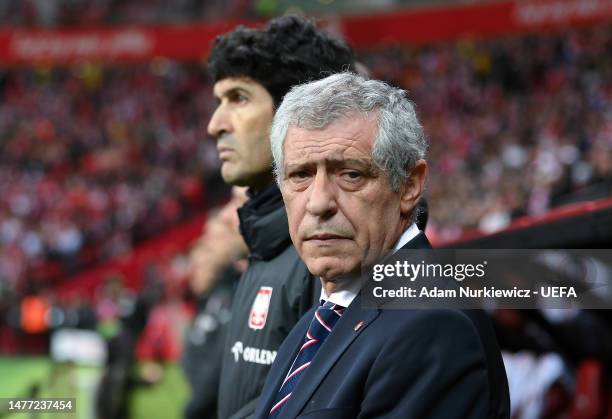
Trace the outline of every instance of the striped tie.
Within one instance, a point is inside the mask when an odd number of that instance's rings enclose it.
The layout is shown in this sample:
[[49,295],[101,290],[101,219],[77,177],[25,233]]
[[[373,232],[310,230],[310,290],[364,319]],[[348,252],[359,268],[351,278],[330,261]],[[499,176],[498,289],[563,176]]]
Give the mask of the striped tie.
[[287,401],[290,397],[294,388],[308,368],[314,356],[320,347],[331,332],[334,326],[343,313],[345,308],[326,301],[324,304],[318,307],[312,320],[309,328],[304,339],[304,342],[298,353],[288,374],[283,382],[272,407],[269,414],[269,419],[273,419],[278,417]]

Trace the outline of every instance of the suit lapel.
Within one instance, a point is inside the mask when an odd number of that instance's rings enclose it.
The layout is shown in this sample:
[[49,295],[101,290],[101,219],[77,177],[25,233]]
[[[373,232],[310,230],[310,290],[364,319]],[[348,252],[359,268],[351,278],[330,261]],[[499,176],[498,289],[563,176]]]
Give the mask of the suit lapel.
[[[328,372],[353,341],[379,314],[379,310],[365,310],[361,308],[361,295],[358,295],[352,302],[334,328],[332,332],[323,344],[299,383],[297,384],[282,413],[282,417],[294,417],[298,415]],[[359,322],[363,322],[356,332],[355,327]],[[275,387],[277,391],[280,383]]]

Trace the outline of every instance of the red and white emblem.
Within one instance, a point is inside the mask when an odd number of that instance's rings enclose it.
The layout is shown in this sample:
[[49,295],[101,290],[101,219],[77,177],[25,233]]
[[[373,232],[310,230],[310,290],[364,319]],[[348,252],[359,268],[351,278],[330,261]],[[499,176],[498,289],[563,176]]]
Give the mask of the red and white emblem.
[[267,319],[270,302],[273,289],[272,287],[261,287],[257,294],[253,303],[249,318],[249,327],[255,330],[259,330],[264,328]]

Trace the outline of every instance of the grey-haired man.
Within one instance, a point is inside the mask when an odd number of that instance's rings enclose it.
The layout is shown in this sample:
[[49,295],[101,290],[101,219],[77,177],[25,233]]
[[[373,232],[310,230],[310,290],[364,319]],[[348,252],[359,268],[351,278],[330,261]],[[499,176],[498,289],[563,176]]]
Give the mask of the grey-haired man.
[[376,417],[419,418],[509,418],[509,398],[505,371],[493,332],[482,312],[475,310],[363,310],[361,300],[359,279],[362,266],[369,264],[390,249],[430,248],[426,236],[414,225],[414,209],[423,191],[427,169],[425,158],[427,144],[413,106],[403,91],[353,74],[343,73],[293,88],[285,97],[274,118],[271,139],[277,178],[287,210],[291,239],[310,271],[321,279],[323,304],[302,317],[280,348],[263,390],[256,414],[257,418],[369,418]]

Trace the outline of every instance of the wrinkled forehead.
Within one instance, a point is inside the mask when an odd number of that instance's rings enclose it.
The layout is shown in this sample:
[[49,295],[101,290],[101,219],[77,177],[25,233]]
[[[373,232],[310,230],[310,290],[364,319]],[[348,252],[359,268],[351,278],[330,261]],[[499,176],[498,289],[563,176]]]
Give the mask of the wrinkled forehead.
[[306,161],[313,162],[325,160],[336,161],[348,159],[370,160],[377,132],[377,119],[375,114],[359,114],[353,116],[340,119],[321,129],[314,129],[304,128],[293,125],[288,128],[284,146],[284,152],[285,164],[295,161],[305,162]]

